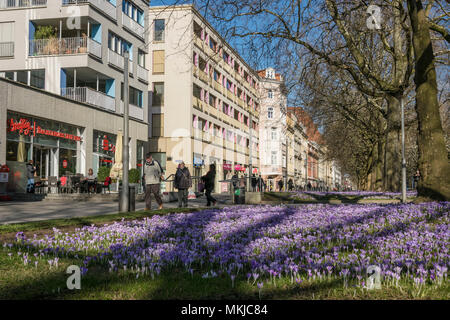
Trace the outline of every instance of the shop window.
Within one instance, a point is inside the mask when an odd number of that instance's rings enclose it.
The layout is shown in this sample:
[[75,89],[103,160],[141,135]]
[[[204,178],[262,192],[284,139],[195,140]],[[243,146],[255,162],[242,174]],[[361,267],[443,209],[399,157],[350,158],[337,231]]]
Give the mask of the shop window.
[[30,156],[30,148],[31,144],[30,143],[26,143],[23,141],[17,142],[19,141],[9,141],[8,139],[6,146],[6,161],[10,161],[27,162],[31,159]]

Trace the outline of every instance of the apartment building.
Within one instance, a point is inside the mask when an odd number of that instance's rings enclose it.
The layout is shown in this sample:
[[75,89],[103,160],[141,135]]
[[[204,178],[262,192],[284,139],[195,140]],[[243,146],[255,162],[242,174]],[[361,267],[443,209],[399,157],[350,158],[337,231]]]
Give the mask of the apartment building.
[[260,95],[261,99],[260,126],[260,152],[261,174],[269,190],[278,190],[278,181],[282,180],[285,185],[286,183],[285,178],[287,169],[286,156],[289,151],[286,147],[288,142],[287,140],[288,136],[292,139],[292,131],[288,130],[287,121],[287,97],[282,76],[276,72],[272,67],[267,69],[258,71],[260,79]]
[[210,163],[216,165],[216,192],[228,192],[228,183],[218,183],[224,179],[229,179],[235,174],[249,174],[249,163],[253,168],[252,173],[259,173],[259,113],[260,109],[258,92],[259,88],[258,75],[201,15],[192,5],[170,6],[170,8],[158,6],[149,8],[149,21],[152,25],[149,34],[152,64],[150,71],[149,86],[151,105],[151,136],[150,149],[166,169],[167,175],[175,173],[178,163],[184,161],[194,177],[206,174]]
[[[142,165],[144,148],[148,140],[148,75],[147,56],[148,2],[140,0],[64,0],[0,0],[0,76],[9,80],[8,84],[4,83],[9,89],[2,93],[9,95],[0,101],[3,105],[1,119],[7,119],[8,127],[0,133],[1,143],[0,161],[21,162],[33,159],[40,164],[39,173],[42,177],[53,175],[59,176],[67,171],[86,174],[89,167],[96,173],[99,167],[112,165],[118,130],[122,128],[124,63],[124,52],[129,51],[130,151],[131,167]],[[24,101],[9,96],[15,91],[26,95]],[[11,81],[25,86],[14,86]],[[60,105],[66,105],[67,109],[61,110]],[[31,130],[22,130],[27,125]]]
[[288,110],[287,116],[288,136],[287,134],[289,148],[288,149],[288,159],[289,159],[287,164],[288,168],[287,173],[288,171],[287,182],[291,178],[295,186],[304,186],[306,182],[306,175],[307,171],[306,166],[306,155],[308,139],[305,129],[303,125],[297,118],[295,114],[289,111]]

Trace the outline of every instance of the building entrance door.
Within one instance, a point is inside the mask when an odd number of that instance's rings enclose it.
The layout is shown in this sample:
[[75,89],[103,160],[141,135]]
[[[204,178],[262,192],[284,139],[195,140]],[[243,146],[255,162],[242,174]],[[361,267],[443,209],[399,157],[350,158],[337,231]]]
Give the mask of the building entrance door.
[[51,155],[51,148],[41,146],[37,145],[33,145],[33,158],[34,164],[36,167],[36,174],[41,178],[46,178],[50,175]]

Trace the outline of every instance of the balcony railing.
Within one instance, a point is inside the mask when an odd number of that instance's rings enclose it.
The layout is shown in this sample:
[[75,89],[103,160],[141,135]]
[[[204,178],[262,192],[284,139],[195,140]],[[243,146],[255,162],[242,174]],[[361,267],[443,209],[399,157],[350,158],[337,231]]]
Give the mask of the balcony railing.
[[102,45],[96,41],[90,38],[88,40],[88,52],[97,57],[101,59],[102,57]]
[[[122,70],[124,69],[124,57],[121,55],[109,49],[108,52],[108,63]],[[129,73],[132,74],[133,74],[133,64],[131,60],[129,60]]]
[[[144,120],[144,109],[133,104],[129,103],[129,116],[135,118],[135,119]],[[121,101],[120,106],[120,113],[123,114],[124,112],[124,103],[125,102]]]
[[141,80],[148,82],[148,75],[149,71],[138,64],[137,67],[137,77]]
[[42,7],[46,7],[47,5],[47,0],[0,0],[0,10],[10,9],[19,8],[23,8]]
[[77,54],[84,54],[88,53],[88,52],[101,57],[101,44],[98,43],[91,39],[89,39],[89,48],[88,45],[88,37],[73,37],[71,38],[65,38],[57,39],[59,38],[45,39],[34,39],[29,41],[29,56],[54,55]]
[[127,15],[122,12],[122,23],[124,27],[132,32],[141,38],[144,38],[144,27],[137,22],[135,21]]
[[61,96],[80,102],[89,104],[106,109],[111,111],[115,111],[115,99],[103,93],[87,87],[75,87],[77,88],[69,87],[61,88]]
[[0,42],[0,57],[13,57],[14,55],[14,42]]
[[115,6],[108,1],[106,0],[62,0],[62,4],[65,5],[73,5],[78,4],[89,3],[115,20],[117,20],[117,11]]

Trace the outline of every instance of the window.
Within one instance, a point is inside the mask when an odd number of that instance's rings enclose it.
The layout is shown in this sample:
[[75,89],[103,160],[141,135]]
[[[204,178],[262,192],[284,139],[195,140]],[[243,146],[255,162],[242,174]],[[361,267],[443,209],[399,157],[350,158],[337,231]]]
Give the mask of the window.
[[153,159],[159,162],[163,170],[166,170],[166,153],[152,153],[152,155]]
[[275,79],[275,74],[273,69],[267,69],[266,72],[266,78],[273,79]]
[[164,136],[164,115],[162,114],[152,114],[152,124],[151,122],[152,130],[152,136],[155,137],[160,137]]
[[276,128],[272,128],[271,132],[271,136],[272,140],[276,140],[277,138],[277,130]]
[[137,22],[141,25],[143,26],[144,24],[144,15],[143,11],[138,8],[137,6],[132,3],[128,1],[123,0],[122,3],[122,12],[128,16],[133,20]]
[[16,81],[27,85],[28,83],[28,71],[17,71],[17,79]]
[[37,88],[44,89],[45,85],[45,69],[41,69],[43,70],[31,70],[31,74],[30,85]]
[[13,57],[14,55],[14,22],[9,22],[3,23],[4,22],[0,23],[0,57]]
[[[137,106],[141,108],[143,107],[143,96],[142,91],[139,90],[133,87],[129,86],[129,104],[132,105]],[[121,83],[121,84],[121,99],[123,102],[124,91],[123,93],[124,87],[123,83]]]
[[160,107],[164,106],[164,83],[162,82],[158,83],[153,83],[153,91],[152,102],[152,106],[156,107]]
[[273,99],[273,92],[274,91],[270,90],[268,92],[268,97],[269,99]]
[[153,74],[164,74],[165,55],[165,51],[163,50],[156,50],[154,51],[153,52]]
[[138,65],[144,68],[145,68],[145,52],[139,49],[138,50]]
[[273,108],[271,107],[268,108],[268,113],[267,115],[268,119],[273,119]]
[[277,163],[277,151],[272,151],[271,154],[271,163],[272,165],[276,165]]
[[117,54],[122,55],[125,51],[129,51],[129,56],[130,60],[133,60],[132,51],[132,44],[129,43],[120,37],[115,34],[109,31],[108,36],[108,48],[112,51],[116,52]]
[[154,41],[158,41],[163,42],[164,40],[165,22],[165,20],[163,19],[156,19],[158,20],[154,20]]

